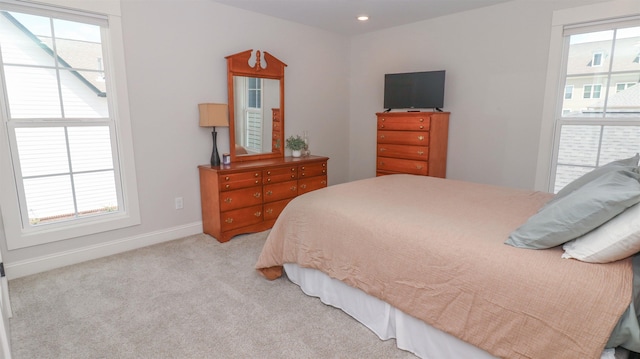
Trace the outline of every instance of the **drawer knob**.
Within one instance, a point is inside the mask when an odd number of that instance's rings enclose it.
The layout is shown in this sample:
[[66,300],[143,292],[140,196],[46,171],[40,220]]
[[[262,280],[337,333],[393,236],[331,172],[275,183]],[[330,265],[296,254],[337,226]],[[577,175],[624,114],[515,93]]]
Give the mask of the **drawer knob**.
[[306,189],[307,187],[307,185],[305,184],[303,184],[299,186],[303,189]]
[[420,170],[424,167],[420,165],[416,165],[416,167],[419,171]]
[[258,184],[259,182],[259,180],[257,180],[256,179],[255,184]]
[[303,178],[305,175],[304,171],[301,175]]
[[230,188],[230,185],[228,184],[226,185],[225,186],[226,189]]
[[254,196],[255,198],[259,198],[261,197],[261,193],[260,192],[256,192],[255,194],[254,192]]
[[295,186],[293,186],[291,187],[290,188],[291,191],[296,191],[297,189],[297,187]]
[[270,196],[274,193],[270,190],[268,190],[265,194],[265,195]]
[[382,160],[381,162],[380,160],[379,165],[384,166],[384,162]]
[[419,126],[420,129],[424,129],[424,126],[422,125]]
[[424,136],[418,136],[418,140],[421,141],[425,140],[424,139]]
[[385,118],[383,118],[380,120],[384,122],[385,120]]
[[233,223],[233,218],[227,218],[225,221],[225,222],[230,224]]
[[259,173],[255,173],[254,176],[257,177],[259,176]]
[[271,175],[271,172],[269,171],[268,170],[267,175]]
[[232,202],[232,198],[228,197],[223,200],[227,203],[231,203]]
[[420,155],[423,155],[424,153],[424,151],[421,151],[421,150],[417,152],[419,156]]
[[380,128],[384,128],[385,127],[383,123],[380,127]]
[[323,168],[322,173],[326,173],[326,170],[324,169]]
[[380,135],[380,139],[384,139],[385,137],[385,135]]
[[303,166],[302,165],[301,170],[305,170],[305,167]]
[[293,173],[296,169],[295,168],[291,168],[291,170]]
[[271,178],[269,178],[268,177],[267,182],[271,182]]
[[268,214],[272,214],[273,213],[273,209],[272,208],[268,208],[265,212]]
[[225,181],[229,181],[230,179],[229,175],[228,177],[227,175],[225,178]]
[[295,174],[293,174],[292,173],[291,178],[295,178]]
[[326,167],[326,163],[322,163],[322,166],[325,167]]
[[327,181],[323,180],[321,182],[322,185],[326,185],[327,183]]
[[420,118],[419,120],[420,122],[424,122],[424,118]]
[[259,217],[260,217],[262,213],[260,212],[262,211],[257,211],[259,212],[255,212],[254,215],[254,216]]
[[383,152],[387,150],[388,149],[384,148],[380,148],[380,150],[378,151]]

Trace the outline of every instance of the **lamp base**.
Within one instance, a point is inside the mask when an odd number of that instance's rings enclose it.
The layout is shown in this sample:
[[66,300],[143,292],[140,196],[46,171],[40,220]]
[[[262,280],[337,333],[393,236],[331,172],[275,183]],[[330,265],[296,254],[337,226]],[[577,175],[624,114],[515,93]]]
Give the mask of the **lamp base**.
[[220,160],[219,154],[217,148],[217,144],[216,140],[217,134],[215,131],[215,126],[212,131],[213,148],[210,163],[212,167],[215,166],[220,166],[221,163]]

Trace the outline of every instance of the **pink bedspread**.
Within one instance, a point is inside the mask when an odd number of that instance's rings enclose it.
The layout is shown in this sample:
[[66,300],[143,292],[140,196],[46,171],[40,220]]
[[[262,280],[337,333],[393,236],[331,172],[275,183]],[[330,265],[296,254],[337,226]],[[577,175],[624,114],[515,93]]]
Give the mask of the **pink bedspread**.
[[509,233],[521,224],[550,198],[550,194],[427,177],[406,175],[392,175],[351,182],[308,193],[295,199],[285,208],[269,235],[256,265],[263,275],[271,279],[281,275],[281,264],[292,263],[316,269],[383,300],[409,314],[499,357],[508,358],[599,358],[613,328],[630,303],[632,292],[632,271],[630,259],[607,264],[589,264],[561,258],[562,249],[537,250],[519,249],[503,244]]

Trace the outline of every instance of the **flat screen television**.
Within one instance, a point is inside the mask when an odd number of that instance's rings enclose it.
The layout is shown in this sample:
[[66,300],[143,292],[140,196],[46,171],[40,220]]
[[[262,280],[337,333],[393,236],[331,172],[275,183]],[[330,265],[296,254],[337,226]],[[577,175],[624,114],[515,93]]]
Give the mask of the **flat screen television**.
[[439,112],[444,105],[445,71],[432,71],[407,73],[385,74],[384,91],[384,107],[388,112],[392,109],[425,109],[432,108]]

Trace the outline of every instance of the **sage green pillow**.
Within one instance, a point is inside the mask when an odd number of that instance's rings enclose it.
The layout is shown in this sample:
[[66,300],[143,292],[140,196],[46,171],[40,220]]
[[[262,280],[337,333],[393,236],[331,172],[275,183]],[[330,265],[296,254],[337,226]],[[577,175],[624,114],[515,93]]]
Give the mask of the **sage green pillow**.
[[585,234],[601,225],[636,203],[640,202],[640,174],[624,168],[601,175],[563,197],[545,207],[531,217],[522,225],[510,234],[505,243],[516,247],[534,249],[542,249],[554,247]]

